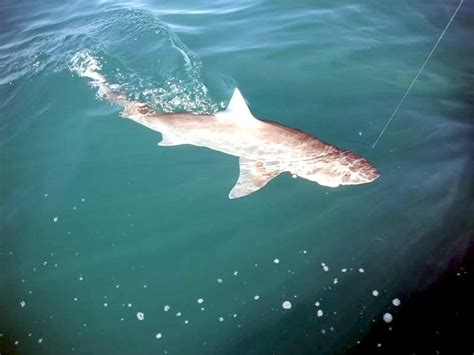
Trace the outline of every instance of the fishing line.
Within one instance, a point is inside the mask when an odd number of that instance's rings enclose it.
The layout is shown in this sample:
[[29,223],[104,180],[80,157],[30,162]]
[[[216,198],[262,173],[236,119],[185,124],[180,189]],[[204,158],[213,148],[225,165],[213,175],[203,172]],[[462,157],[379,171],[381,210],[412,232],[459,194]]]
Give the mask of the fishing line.
[[414,84],[433,54],[444,35],[453,20],[457,14],[460,8],[464,1],[465,0],[460,0],[460,2],[449,21],[436,42],[433,47],[431,51],[427,57],[414,78],[403,96],[390,117],[381,131],[379,135],[373,144],[372,149],[374,148],[383,135],[393,119],[406,98],[411,90]]

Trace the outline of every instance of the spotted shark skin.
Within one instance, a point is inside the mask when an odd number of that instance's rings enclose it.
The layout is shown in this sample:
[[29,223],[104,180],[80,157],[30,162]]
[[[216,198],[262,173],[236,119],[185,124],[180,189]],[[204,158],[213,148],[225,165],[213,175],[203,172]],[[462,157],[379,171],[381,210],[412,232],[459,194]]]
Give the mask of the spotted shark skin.
[[187,144],[210,149],[239,157],[240,173],[237,182],[228,195],[231,200],[252,194],[262,188],[281,173],[288,172],[294,177],[300,177],[328,187],[369,183],[377,179],[380,175],[377,169],[365,159],[354,153],[326,143],[311,135],[275,122],[255,118],[238,88],[235,89],[226,110],[209,115],[187,113],[157,114],[145,103],[128,99],[115,91],[98,71],[88,70],[81,75],[91,78],[101,94],[112,103],[123,106],[123,116],[162,134],[162,140],[157,145],[165,147]]

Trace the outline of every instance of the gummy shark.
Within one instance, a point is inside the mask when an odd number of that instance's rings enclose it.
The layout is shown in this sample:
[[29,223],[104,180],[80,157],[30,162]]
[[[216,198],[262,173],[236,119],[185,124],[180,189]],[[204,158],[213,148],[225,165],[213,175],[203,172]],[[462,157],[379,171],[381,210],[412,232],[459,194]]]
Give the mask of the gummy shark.
[[99,87],[99,92],[111,102],[124,107],[123,116],[162,134],[162,139],[157,145],[165,147],[187,144],[207,148],[239,157],[240,172],[237,182],[228,195],[230,199],[246,196],[261,189],[281,173],[288,172],[295,178],[300,177],[331,188],[343,185],[355,185],[369,183],[381,176],[377,169],[365,159],[354,153],[326,143],[311,135],[275,122],[259,119],[251,113],[246,102],[238,88],[235,89],[226,109],[211,115],[205,115],[189,113],[156,113],[145,103],[128,99],[114,90],[100,73],[91,68],[79,74],[93,79],[93,84]]

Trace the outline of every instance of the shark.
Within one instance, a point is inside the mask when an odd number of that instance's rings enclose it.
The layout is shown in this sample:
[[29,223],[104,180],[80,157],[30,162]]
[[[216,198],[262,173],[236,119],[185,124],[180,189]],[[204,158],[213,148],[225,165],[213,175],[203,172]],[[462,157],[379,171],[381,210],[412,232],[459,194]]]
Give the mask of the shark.
[[344,185],[355,185],[373,182],[380,176],[379,172],[370,162],[354,152],[338,148],[302,131],[273,121],[256,118],[251,112],[240,90],[236,87],[225,110],[209,115],[189,113],[156,113],[149,104],[136,100],[132,100],[119,93],[114,86],[109,84],[100,72],[91,67],[80,74],[93,80],[92,84],[98,87],[99,93],[112,103],[123,107],[122,116],[160,133],[163,137],[157,146],[168,147],[187,144],[207,148],[234,156],[239,158],[239,177],[227,197],[234,199],[247,196],[263,188],[273,179],[283,173],[290,173],[293,178],[302,178],[332,188]]

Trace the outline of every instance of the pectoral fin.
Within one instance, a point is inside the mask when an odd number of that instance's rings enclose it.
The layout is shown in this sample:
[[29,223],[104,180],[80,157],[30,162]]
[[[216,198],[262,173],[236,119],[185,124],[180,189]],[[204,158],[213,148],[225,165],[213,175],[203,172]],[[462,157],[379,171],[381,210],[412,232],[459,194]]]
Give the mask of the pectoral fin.
[[240,174],[237,182],[229,194],[229,198],[233,199],[246,196],[264,187],[270,180],[279,175],[282,171],[277,168],[278,164],[267,164],[243,158],[240,158],[239,162],[240,164]]
[[162,139],[158,144],[160,146],[174,146],[183,144],[187,144],[183,142],[180,139],[173,136],[163,134]]

